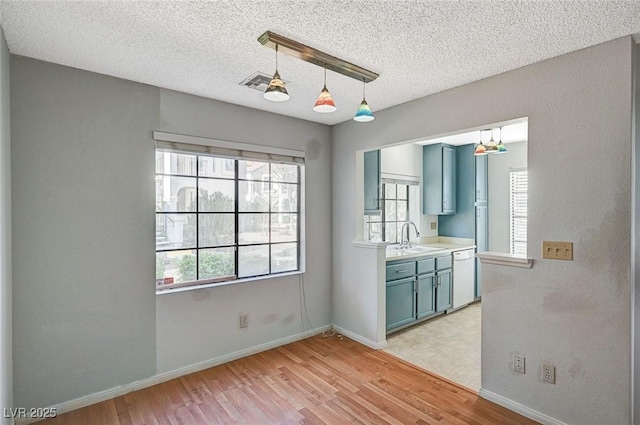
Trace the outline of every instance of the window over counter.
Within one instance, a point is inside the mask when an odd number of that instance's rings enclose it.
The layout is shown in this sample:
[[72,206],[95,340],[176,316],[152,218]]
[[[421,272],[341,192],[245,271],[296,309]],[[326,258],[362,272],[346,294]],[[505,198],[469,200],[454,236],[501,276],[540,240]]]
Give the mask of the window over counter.
[[418,183],[383,179],[381,187],[381,213],[377,215],[369,215],[365,216],[365,231],[368,236],[368,240],[375,241],[383,241],[391,243],[401,243],[401,231],[403,224],[410,220],[415,220],[419,219],[419,208]]
[[527,216],[528,178],[527,169],[510,170],[510,254],[522,257],[526,257],[527,253]]
[[301,271],[301,202],[304,168],[304,158],[261,152],[250,152],[227,147],[194,145],[156,140],[156,290],[233,281],[246,278],[266,277],[282,273]]

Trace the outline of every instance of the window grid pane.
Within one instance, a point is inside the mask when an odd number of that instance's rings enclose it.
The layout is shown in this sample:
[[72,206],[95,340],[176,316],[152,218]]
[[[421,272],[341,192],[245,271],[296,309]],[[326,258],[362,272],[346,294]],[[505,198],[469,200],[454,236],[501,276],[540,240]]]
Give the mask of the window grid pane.
[[382,192],[383,196],[381,200],[382,206],[382,216],[366,216],[367,224],[366,229],[368,233],[369,240],[376,241],[384,241],[392,243],[399,243],[401,240],[401,229],[403,224],[410,219],[409,214],[409,188],[408,184],[382,183]]
[[186,282],[230,280],[299,270],[299,207],[300,177],[299,166],[255,161],[235,160],[208,155],[188,154],[159,149],[156,152],[156,282],[158,287]]

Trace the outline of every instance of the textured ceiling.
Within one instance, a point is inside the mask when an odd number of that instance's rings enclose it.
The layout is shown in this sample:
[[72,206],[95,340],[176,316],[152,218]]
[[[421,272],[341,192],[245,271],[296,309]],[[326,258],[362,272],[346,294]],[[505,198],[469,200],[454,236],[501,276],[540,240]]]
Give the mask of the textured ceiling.
[[322,87],[322,68],[281,54],[278,67],[291,96],[290,101],[277,103],[264,100],[260,92],[238,85],[241,81],[257,71],[272,75],[275,65],[274,51],[259,44],[256,38],[268,29],[381,74],[377,80],[367,85],[367,99],[374,112],[421,97],[609,40],[640,32],[640,1],[352,1],[295,1],[220,0],[216,1],[14,1],[0,0],[0,23],[12,53],[321,123],[334,124],[351,119],[361,99],[362,83],[339,74],[328,72],[327,85],[339,109],[332,114],[318,114],[311,109]]

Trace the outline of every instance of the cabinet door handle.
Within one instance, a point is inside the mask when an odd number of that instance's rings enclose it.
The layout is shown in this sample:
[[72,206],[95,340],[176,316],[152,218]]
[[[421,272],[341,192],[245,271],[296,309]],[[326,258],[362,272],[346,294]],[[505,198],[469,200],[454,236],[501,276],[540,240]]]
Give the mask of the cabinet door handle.
[[409,270],[403,269],[405,270],[397,270],[396,273],[404,273],[408,271]]

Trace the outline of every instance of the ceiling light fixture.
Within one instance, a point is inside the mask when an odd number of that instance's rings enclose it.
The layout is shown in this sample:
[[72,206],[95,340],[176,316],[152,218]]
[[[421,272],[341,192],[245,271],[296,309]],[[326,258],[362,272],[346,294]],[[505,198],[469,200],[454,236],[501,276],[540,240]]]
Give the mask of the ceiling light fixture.
[[480,130],[480,139],[479,143],[476,148],[474,152],[475,157],[476,156],[485,155],[487,154],[487,150],[485,145],[483,144],[482,139],[482,130]]
[[314,111],[322,113],[330,113],[338,110],[333,99],[326,86],[326,63],[324,69],[324,85],[322,90],[313,108]]
[[498,152],[498,148],[496,143],[493,138],[493,129],[491,129],[491,138],[487,145],[486,149],[489,154]]
[[368,122],[374,120],[373,114],[365,98],[365,82],[363,79],[363,98],[361,103],[359,106],[353,119],[358,122]]
[[[289,98],[283,83],[280,79],[277,70],[277,53],[278,47],[284,53],[318,66],[322,66],[325,70],[325,85],[313,109],[319,112],[332,112],[337,109],[333,100],[326,87],[326,68],[343,75],[362,81],[363,85],[378,78],[379,74],[313,48],[269,31],[265,31],[258,39],[261,44],[267,47],[275,46],[276,52],[276,73],[264,96],[270,100],[285,100]],[[373,115],[364,97],[364,88],[363,91],[363,100],[353,120],[364,122],[374,120]],[[272,98],[266,96],[271,91],[277,92]]]
[[263,95],[265,99],[276,102],[286,101],[290,97],[286,89],[285,84],[281,79],[278,70],[278,46],[276,43],[275,47],[276,57],[276,70],[273,77]]
[[258,37],[258,41],[266,47],[279,46],[282,53],[298,58],[321,67],[327,66],[333,71],[361,81],[364,79],[367,83],[373,81],[380,75],[359,66],[323,52],[311,47],[269,31],[267,31]]
[[500,139],[498,144],[497,145],[498,152],[497,153],[501,154],[507,152],[507,149],[501,138],[502,132],[502,127],[500,127]]

